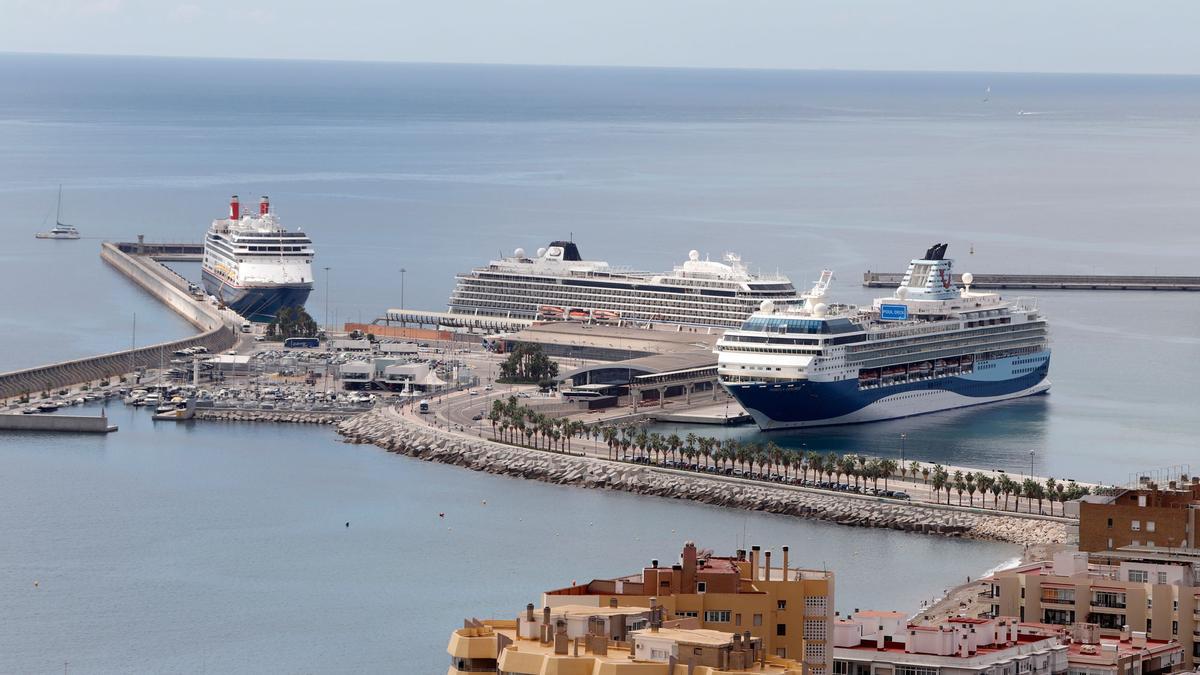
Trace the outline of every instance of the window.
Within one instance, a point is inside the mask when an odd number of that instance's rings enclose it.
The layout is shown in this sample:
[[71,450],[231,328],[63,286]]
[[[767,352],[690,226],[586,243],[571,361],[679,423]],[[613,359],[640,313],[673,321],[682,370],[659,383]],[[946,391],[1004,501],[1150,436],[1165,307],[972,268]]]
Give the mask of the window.
[[665,660],[668,658],[668,654],[666,650],[651,648],[650,658],[653,660]]
[[729,623],[731,620],[731,610],[706,610],[704,616],[704,622],[721,623]]
[[751,625],[758,626],[762,626],[762,621],[763,615],[760,613],[755,613],[753,616],[753,624]]
[[1147,495],[1140,495],[1137,497],[1138,507],[1147,507]]
[[776,648],[776,656],[780,658],[787,658],[786,654],[787,652],[786,648],[782,647]]
[[1155,532],[1156,528],[1156,524],[1155,521],[1146,521],[1146,532]]
[[785,610],[786,608],[786,600],[778,600],[777,603],[777,609],[780,610]]
[[827,601],[825,596],[805,596],[805,614],[809,616],[825,616],[827,613]]
[[1132,520],[1130,525],[1131,530],[1136,532],[1141,530],[1141,520]]
[[742,613],[738,613],[734,615],[735,621],[735,626],[741,626],[742,624]]
[[680,611],[675,613],[675,616],[681,618],[693,618],[698,617],[698,611]]
[[895,669],[895,675],[937,675],[938,671],[937,668],[917,666],[907,665],[902,665],[898,664]]
[[1107,522],[1107,526],[1110,530],[1113,526],[1113,519],[1108,517]]
[[1172,635],[1177,637],[1179,628],[1178,627],[1178,621],[1172,621]]
[[783,623],[779,623],[776,627],[776,636],[787,636],[787,624]]
[[702,582],[697,582],[697,593],[706,593],[706,586],[707,586],[706,582],[700,581]]
[[1136,583],[1144,583],[1148,581],[1148,572],[1144,570],[1134,570],[1132,569],[1128,571],[1128,581]]

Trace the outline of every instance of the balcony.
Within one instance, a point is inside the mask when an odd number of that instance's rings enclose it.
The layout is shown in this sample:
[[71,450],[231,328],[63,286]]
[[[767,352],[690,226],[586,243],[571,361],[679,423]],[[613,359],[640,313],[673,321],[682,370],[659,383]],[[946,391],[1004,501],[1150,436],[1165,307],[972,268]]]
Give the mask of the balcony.
[[1076,598],[1074,592],[1062,593],[1043,592],[1041,596],[1041,604],[1064,605],[1074,606],[1076,602]]

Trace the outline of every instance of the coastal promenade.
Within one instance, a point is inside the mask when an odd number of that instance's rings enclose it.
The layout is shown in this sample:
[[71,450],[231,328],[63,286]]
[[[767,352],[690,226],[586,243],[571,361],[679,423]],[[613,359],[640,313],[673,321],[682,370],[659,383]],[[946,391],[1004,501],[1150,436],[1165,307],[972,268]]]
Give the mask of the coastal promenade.
[[112,243],[106,242],[101,245],[101,259],[152,295],[201,331],[198,335],[142,347],[44,365],[0,374],[0,400],[43,392],[125,375],[141,368],[157,367],[179,349],[201,346],[214,353],[231,348],[238,342],[240,320],[237,315],[194,298],[187,292],[187,282],[169,269],[154,260],[125,253]]
[[682,499],[713,505],[783,514],[855,526],[872,527],[1027,544],[1062,542],[1069,536],[1066,519],[932,504],[917,504],[863,495],[834,493],[785,484],[753,481],[732,477],[711,475],[595,457],[510,445],[480,438],[468,432],[434,426],[414,410],[385,406],[338,424],[338,432],[353,443],[374,444],[390,452],[489,473],[590,488],[619,490],[638,494]]

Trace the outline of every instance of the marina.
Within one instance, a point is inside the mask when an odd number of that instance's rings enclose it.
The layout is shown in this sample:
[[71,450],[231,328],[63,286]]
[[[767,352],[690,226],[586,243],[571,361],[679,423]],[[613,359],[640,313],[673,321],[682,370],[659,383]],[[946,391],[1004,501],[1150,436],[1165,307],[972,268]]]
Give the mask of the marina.
[[[1073,527],[1061,504],[1019,497],[1016,515],[1003,495],[935,491],[913,475],[869,481],[867,469],[889,459],[990,477],[1117,485],[1151,465],[1186,462],[1197,438],[1194,294],[1096,294],[1080,286],[1041,287],[1036,306],[1004,293],[995,315],[959,319],[963,331],[1007,328],[1002,320],[1033,309],[1054,327],[1053,393],[901,418],[893,405],[871,424],[761,429],[721,385],[722,336],[826,340],[825,334],[743,327],[748,320],[845,318],[849,303],[880,315],[877,333],[925,328],[912,318],[883,320],[884,304],[918,310],[920,294],[887,298],[879,308],[857,282],[818,318],[794,287],[769,300],[755,284],[815,278],[825,264],[853,270],[909,252],[934,233],[976,243],[989,269],[1159,269],[1189,271],[1190,233],[1177,231],[1167,249],[1128,232],[1131,204],[1148,228],[1186,220],[1179,160],[1193,154],[1171,117],[1144,122],[1120,106],[1025,104],[1025,109],[1067,109],[1084,145],[1064,140],[1046,157],[1060,119],[981,115],[958,102],[964,82],[932,75],[737,74],[746,106],[710,98],[730,85],[730,73],[443,69],[340,65],[149,63],[133,59],[70,81],[56,65],[40,81],[73,83],[68,97],[12,114],[35,123],[0,127],[14,158],[37,152],[88,159],[65,167],[7,163],[14,228],[4,259],[10,293],[1,392],[14,423],[119,427],[119,433],[2,431],[4,516],[13,543],[0,556],[12,579],[1,596],[10,618],[0,630],[0,669],[6,672],[281,671],[446,672],[445,635],[468,611],[509,620],[537,590],[634,570],[691,538],[731,554],[763,540],[792,543],[793,563],[839,575],[833,610],[850,617],[859,606],[910,612]],[[323,235],[306,251],[307,308],[327,335],[314,346],[281,342],[204,292],[205,244],[195,244],[222,195],[250,190],[276,195],[290,225]],[[973,347],[949,354],[876,355],[869,364],[808,363],[863,398],[1037,367]],[[29,235],[62,179],[70,186],[70,208],[100,244],[38,241]],[[516,348],[537,348],[560,368],[551,386],[497,382],[500,366]],[[654,445],[691,433],[741,450],[749,460],[722,468]],[[527,409],[534,440],[498,442],[487,410],[511,397]],[[812,479],[812,464],[757,466],[772,447],[792,457],[861,457],[856,474]],[[1121,86],[1051,75],[1034,86],[996,75],[1000,96],[1031,95]],[[602,438],[562,435],[566,422],[644,431],[648,444],[610,455]],[[454,596],[403,571],[431,561],[445,579],[470,580]],[[580,291],[549,279],[638,284],[654,303],[611,287]],[[1075,184],[1102,184],[1084,218],[1057,175]],[[734,246],[774,274],[722,255],[677,255],[689,247]],[[270,235],[237,251],[278,262],[286,245]],[[577,241],[589,258],[538,263],[554,245]],[[1156,587],[1154,630],[1171,632],[1170,604]],[[1155,166],[1130,161],[1124,140],[1138,133]],[[1037,194],[1017,200],[990,180],[995,171]],[[654,98],[665,90],[691,92],[687,114]],[[525,274],[509,281],[485,276],[491,258]],[[524,241],[552,242],[541,254],[496,255]],[[1013,143],[978,171],[978,144]],[[741,347],[842,349],[852,345],[739,343]],[[964,298],[987,291],[997,275],[977,274]],[[251,170],[218,168],[230,157],[255,157]],[[754,366],[784,368],[789,357],[772,351]],[[828,90],[821,77],[866,98],[856,102]],[[523,94],[496,102],[497,80]],[[86,103],[94,80],[109,108]],[[382,82],[375,99],[348,84]],[[972,586],[980,613],[994,600]],[[110,80],[130,68],[136,87]],[[299,94],[316,83],[325,88],[319,99]],[[244,313],[269,320],[257,300]],[[553,264],[582,274],[543,274]],[[485,570],[509,570],[502,584]]]

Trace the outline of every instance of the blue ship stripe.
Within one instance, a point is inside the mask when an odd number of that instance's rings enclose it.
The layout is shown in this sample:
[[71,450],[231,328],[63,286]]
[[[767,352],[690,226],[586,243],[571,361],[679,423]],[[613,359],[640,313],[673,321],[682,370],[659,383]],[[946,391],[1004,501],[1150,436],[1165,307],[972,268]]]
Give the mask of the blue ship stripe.
[[887,397],[914,391],[946,391],[970,398],[989,398],[1014,394],[1034,387],[1048,376],[1049,357],[1045,362],[1030,372],[1006,380],[977,380],[956,376],[928,380],[871,389],[860,389],[857,381],[853,379],[831,382],[817,382],[806,380],[760,384],[725,383],[725,387],[744,408],[757,411],[774,422],[780,423],[815,422],[849,415]]
[[286,306],[303,306],[312,290],[311,283],[284,286],[239,288],[229,285],[207,271],[202,271],[202,281],[206,291],[219,298],[228,307],[250,321],[267,322],[272,321],[280,309]]

